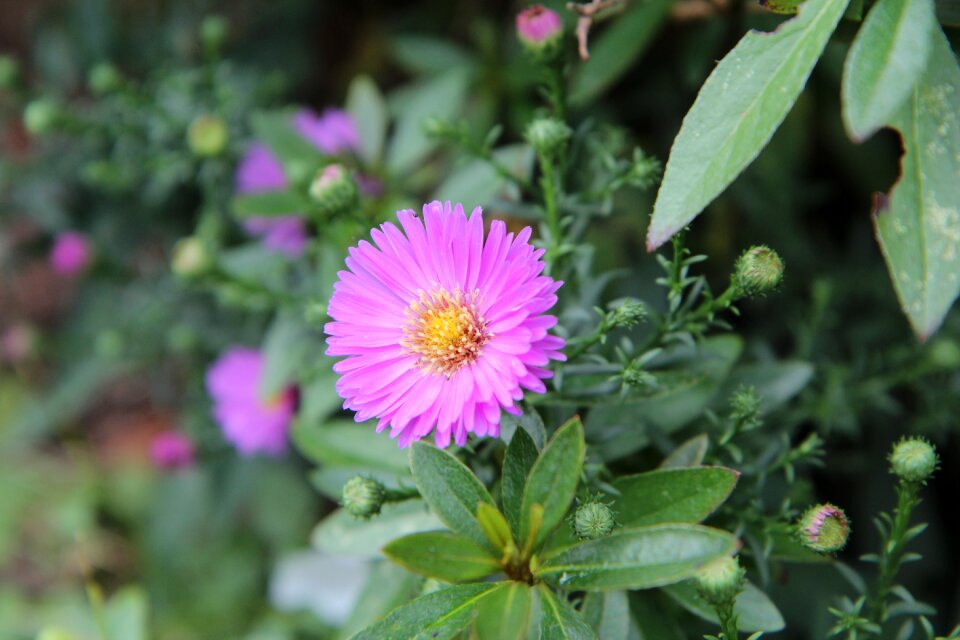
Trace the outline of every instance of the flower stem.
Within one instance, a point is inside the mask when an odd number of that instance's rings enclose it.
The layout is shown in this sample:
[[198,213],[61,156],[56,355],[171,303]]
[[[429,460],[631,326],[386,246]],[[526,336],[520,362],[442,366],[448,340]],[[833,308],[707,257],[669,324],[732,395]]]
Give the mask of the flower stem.
[[721,634],[724,640],[737,640],[738,636],[738,632],[737,617],[734,613],[734,604],[735,600],[731,600],[727,605],[715,607],[719,620],[722,632]]
[[868,620],[880,627],[887,616],[886,601],[902,562],[906,545],[913,536],[908,535],[913,510],[920,502],[919,495],[920,482],[901,481],[898,485],[898,503],[895,511],[892,525],[887,536],[885,536],[879,562],[880,574],[873,593],[868,597],[867,608]]
[[550,271],[555,271],[555,265],[559,257],[560,248],[563,242],[558,201],[558,193],[560,188],[557,169],[554,159],[545,155],[540,158],[542,171],[541,184],[543,193],[547,227],[550,237],[550,245],[547,250],[546,259]]

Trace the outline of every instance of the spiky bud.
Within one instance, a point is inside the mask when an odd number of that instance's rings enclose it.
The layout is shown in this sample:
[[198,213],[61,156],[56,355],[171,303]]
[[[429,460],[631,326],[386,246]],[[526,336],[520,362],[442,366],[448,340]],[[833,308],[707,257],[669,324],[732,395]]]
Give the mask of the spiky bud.
[[229,140],[229,133],[226,122],[222,118],[212,115],[202,115],[193,120],[187,132],[188,144],[191,150],[195,155],[208,158],[217,156],[224,151]]
[[528,142],[539,155],[549,157],[555,157],[564,149],[572,134],[572,130],[562,121],[552,118],[539,118],[532,121],[526,128],[525,137]]
[[583,504],[576,510],[573,520],[573,527],[576,534],[580,539],[589,540],[608,536],[616,525],[614,514],[609,506],[601,502],[592,501]]
[[739,425],[741,430],[748,430],[754,428],[760,424],[759,412],[761,400],[753,386],[740,386],[730,399],[730,403],[731,411],[730,415],[731,419]]
[[700,595],[709,603],[715,607],[721,607],[731,604],[743,588],[745,580],[745,570],[741,567],[737,558],[726,556],[703,567],[697,576],[697,585]]
[[23,115],[23,122],[26,129],[31,135],[41,135],[48,132],[53,128],[60,116],[60,108],[57,102],[49,98],[39,98],[26,105]]
[[358,198],[358,190],[355,182],[346,170],[340,164],[331,164],[319,171],[310,186],[309,193],[320,213],[326,216],[334,216],[348,212],[356,206]]
[[889,458],[892,472],[904,481],[919,483],[925,482],[936,470],[939,460],[935,449],[932,444],[921,438],[915,437],[903,439],[895,445]]
[[808,509],[798,521],[797,530],[800,541],[808,548],[816,552],[826,554],[835,553],[844,547],[850,535],[850,528],[849,521],[843,510],[834,505],[828,503],[814,506]]
[[782,283],[784,272],[784,266],[783,262],[777,253],[769,247],[761,245],[752,247],[743,253],[738,259],[735,265],[732,280],[738,298],[762,296],[775,290]]
[[115,66],[108,62],[101,62],[95,66],[89,71],[87,81],[89,87],[92,92],[97,95],[106,95],[116,90],[122,85],[123,79],[120,73]]
[[386,496],[385,488],[381,483],[374,479],[360,476],[356,476],[348,481],[343,487],[342,504],[345,510],[355,517],[366,518],[379,514]]
[[516,24],[517,36],[524,48],[535,60],[546,62],[555,61],[562,51],[563,24],[559,14],[541,5],[537,4],[526,8],[519,13],[516,18]]
[[613,327],[619,327],[628,328],[634,326],[645,320],[647,314],[645,306],[641,303],[631,299],[626,299],[612,309],[609,318],[610,322]]

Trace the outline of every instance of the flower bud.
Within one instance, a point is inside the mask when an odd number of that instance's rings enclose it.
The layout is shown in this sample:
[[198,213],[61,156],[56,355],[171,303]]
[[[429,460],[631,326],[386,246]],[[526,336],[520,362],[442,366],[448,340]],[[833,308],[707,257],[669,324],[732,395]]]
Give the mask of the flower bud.
[[903,439],[895,445],[890,456],[891,470],[905,482],[925,482],[936,470],[939,460],[935,449],[932,444],[921,438],[913,437]]
[[53,100],[49,98],[40,98],[28,103],[24,110],[23,117],[24,126],[29,133],[36,136],[49,132],[59,119],[60,111],[59,105]]
[[153,465],[158,469],[177,469],[187,467],[193,464],[195,452],[193,442],[186,434],[176,431],[167,431],[156,436],[152,441],[150,447],[150,455]]
[[379,514],[385,500],[386,494],[384,486],[375,479],[356,476],[348,481],[343,488],[342,503],[345,510],[355,517],[366,518]]
[[0,55],[0,89],[13,87],[19,76],[19,65],[17,61],[13,56],[7,55]]
[[346,170],[340,164],[332,164],[325,167],[316,175],[309,188],[309,193],[318,210],[325,216],[334,216],[348,212],[356,206],[358,198],[358,190],[356,184]]
[[761,400],[753,386],[742,386],[730,397],[730,403],[731,411],[730,416],[733,421],[739,425],[742,430],[749,430],[756,427],[760,424],[759,412]]
[[778,254],[768,247],[762,245],[752,247],[743,253],[735,264],[732,282],[735,288],[737,297],[755,297],[764,295],[773,291],[779,286],[782,281],[784,272],[784,265]]
[[589,540],[600,538],[609,535],[616,525],[613,512],[609,506],[601,502],[592,501],[583,504],[575,511],[573,522],[573,527],[576,534],[580,539]]
[[644,369],[640,363],[636,362],[632,362],[624,368],[622,375],[623,382],[630,387],[641,389],[651,389],[657,387],[657,379],[652,373]]
[[91,91],[97,95],[103,95],[108,94],[118,89],[121,85],[123,80],[121,75],[115,66],[107,62],[102,62],[93,67],[88,74],[88,85]]
[[821,504],[810,508],[803,515],[797,524],[800,541],[808,548],[819,553],[835,553],[844,547],[848,539],[850,532],[849,522],[845,514],[840,508],[830,504]]
[[188,130],[188,143],[191,150],[195,155],[207,158],[217,156],[225,149],[229,139],[229,134],[226,123],[221,117],[210,115],[204,115],[196,118],[191,124]]
[[205,51],[210,55],[215,55],[220,51],[227,38],[228,32],[228,21],[221,15],[212,14],[205,17],[200,26],[200,38]]
[[89,242],[84,234],[72,231],[60,233],[55,239],[49,257],[49,261],[52,269],[61,276],[74,276],[86,270],[92,259],[92,250]]
[[213,261],[203,241],[195,236],[189,236],[179,240],[174,246],[172,254],[171,265],[172,270],[176,275],[188,279],[197,277],[207,272],[212,265]]
[[535,59],[541,61],[552,61],[557,59],[562,50],[561,43],[563,32],[563,24],[559,15],[552,10],[541,5],[537,4],[523,10],[516,16],[516,28],[518,37],[525,50]]
[[572,135],[572,131],[564,122],[551,118],[539,118],[532,121],[526,128],[525,137],[528,142],[539,155],[549,157],[554,157],[563,150]]
[[635,326],[644,320],[647,314],[646,309],[643,304],[633,300],[628,299],[623,301],[612,309],[610,313],[610,321],[613,327],[620,327],[627,328]]
[[743,588],[745,580],[745,570],[741,567],[737,558],[725,556],[707,565],[701,569],[697,577],[697,585],[700,595],[709,603],[715,607],[725,606],[732,603]]

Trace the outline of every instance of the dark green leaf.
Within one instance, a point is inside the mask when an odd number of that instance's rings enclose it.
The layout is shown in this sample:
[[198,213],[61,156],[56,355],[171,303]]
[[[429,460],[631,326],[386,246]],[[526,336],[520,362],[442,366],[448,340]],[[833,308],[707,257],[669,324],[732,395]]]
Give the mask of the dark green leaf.
[[543,522],[536,534],[534,549],[561,522],[573,500],[583,465],[585,446],[582,422],[575,417],[559,428],[532,467],[525,486],[521,508],[520,525],[520,544],[524,546],[530,534],[531,510],[536,503],[543,507]]
[[326,517],[313,531],[311,541],[314,547],[331,554],[371,557],[379,557],[383,546],[397,537],[412,533],[437,529],[442,527],[442,523],[427,507],[422,500],[410,500],[398,503],[389,503],[384,505],[380,514],[369,519],[359,519],[341,509]]
[[540,640],[597,640],[597,636],[593,630],[565,600],[559,598],[544,585],[540,585],[538,589],[539,600],[541,605]]
[[[759,630],[772,632],[782,630],[785,625],[782,615],[770,599],[754,585],[748,582],[743,592],[738,595],[733,612],[738,616],[738,626],[741,631],[750,632]],[[718,619],[715,609],[698,594],[696,586],[690,581],[664,587],[664,591],[690,612],[706,620],[717,623]]]
[[520,416],[514,416],[505,412],[501,418],[501,438],[508,443],[512,441],[513,434],[519,429],[524,429],[532,439],[536,446],[538,451],[544,447],[547,440],[546,430],[541,417],[533,407],[526,406]]
[[670,524],[618,530],[606,537],[589,541],[568,548],[547,559],[537,572],[537,576],[550,583],[569,590],[596,590],[643,589],[675,583],[693,576],[706,563],[733,553],[736,547],[736,538],[727,532],[697,525]]
[[268,217],[281,216],[302,213],[309,208],[309,204],[304,197],[291,191],[270,191],[237,197],[233,200],[232,209],[235,214],[242,218],[263,216]]
[[471,471],[452,454],[422,442],[415,442],[411,450],[410,463],[414,479],[422,495],[440,519],[452,530],[483,546],[489,544],[476,515],[478,504],[482,502],[496,506],[487,490]]
[[520,516],[524,489],[528,473],[537,459],[538,453],[536,446],[532,439],[524,429],[517,429],[507,448],[504,459],[501,486],[501,494],[504,514],[516,535],[520,536]]
[[582,618],[596,631],[599,640],[627,640],[630,626],[630,614],[628,598],[626,593],[622,591],[588,593],[583,602],[581,609]]
[[435,74],[459,68],[470,67],[473,63],[473,58],[469,51],[455,44],[449,39],[426,35],[401,35],[394,38],[391,44],[391,51],[398,63],[408,71],[415,74]]
[[697,523],[703,520],[727,499],[736,484],[739,475],[735,470],[719,467],[698,467],[693,468],[663,469],[616,479],[612,484],[620,493],[613,506],[619,525],[626,527],[642,526],[665,523]]
[[696,467],[701,465],[708,449],[709,439],[706,434],[700,434],[684,442],[674,449],[661,463],[659,469],[668,469]]
[[393,540],[384,547],[383,552],[390,559],[417,574],[449,582],[462,582],[474,580],[488,576],[500,569],[497,560],[485,547],[481,547],[462,537],[448,531],[433,531],[412,534]]
[[761,400],[760,410],[762,414],[766,414],[782,406],[806,387],[814,373],[813,365],[808,362],[798,361],[780,361],[751,364],[739,366],[732,370],[719,395],[725,400],[741,386],[753,386]]
[[476,619],[475,630],[477,640],[506,640],[512,638],[522,638],[530,623],[533,595],[531,587],[525,583],[508,582],[492,592],[480,603]]
[[[450,174],[447,178],[437,189],[435,197],[441,201],[446,200],[460,201],[466,206],[488,206],[498,198],[505,195],[505,191],[511,182],[502,176],[485,160],[477,159],[470,162],[460,169]],[[534,156],[532,149],[526,143],[503,147],[493,152],[494,159],[516,176],[526,178],[530,175]]]
[[360,596],[347,621],[338,631],[336,638],[340,640],[347,638],[380,619],[390,611],[412,598],[414,594],[419,593],[422,582],[421,578],[390,562],[375,562]]

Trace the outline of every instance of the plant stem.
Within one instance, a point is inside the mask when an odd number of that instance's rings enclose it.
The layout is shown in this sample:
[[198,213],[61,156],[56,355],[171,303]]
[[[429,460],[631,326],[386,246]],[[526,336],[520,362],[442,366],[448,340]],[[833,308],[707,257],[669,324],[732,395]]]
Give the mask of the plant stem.
[[734,601],[730,601],[727,605],[715,607],[718,615],[722,633],[724,640],[737,640],[738,636],[738,632],[737,617],[734,613]]
[[562,235],[558,202],[558,193],[559,189],[558,176],[554,159],[545,154],[540,157],[542,174],[541,183],[543,193],[547,227],[550,237],[550,245],[547,250],[546,259],[550,271],[555,271],[555,264],[559,256],[559,250],[562,244]]
[[558,65],[553,65],[547,71],[547,92],[549,101],[555,117],[561,121],[566,122],[567,111],[566,108],[566,93],[564,72],[562,67]]
[[898,503],[894,514],[893,523],[888,535],[883,541],[883,547],[880,556],[880,575],[874,591],[868,599],[867,608],[868,620],[881,627],[887,613],[886,600],[892,588],[901,564],[907,542],[906,535],[908,531],[913,510],[920,501],[918,495],[921,483],[902,481],[898,485]]

